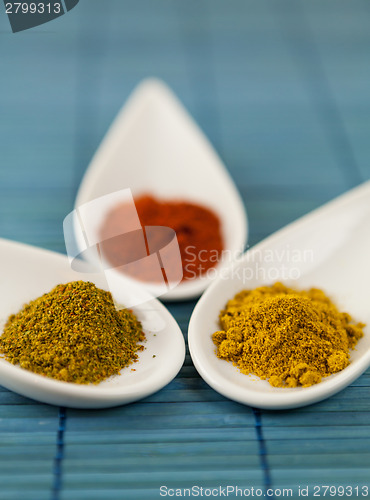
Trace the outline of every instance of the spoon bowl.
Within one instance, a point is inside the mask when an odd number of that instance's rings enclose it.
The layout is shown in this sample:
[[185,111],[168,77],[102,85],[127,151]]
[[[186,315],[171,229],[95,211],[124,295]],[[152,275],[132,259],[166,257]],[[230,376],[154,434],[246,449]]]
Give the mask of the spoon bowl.
[[[124,368],[120,373],[96,385],[83,385],[59,381],[33,373],[10,363],[0,356],[0,384],[7,388],[25,396],[46,403],[62,406],[78,408],[105,408],[130,403],[150,395],[167,385],[176,375],[184,362],[185,346],[183,335],[177,323],[165,307],[156,298],[141,302],[137,300],[135,306],[131,308],[141,322],[147,339],[144,345],[144,350],[139,352],[139,361],[133,365]],[[75,272],[71,269],[68,258],[63,255],[29,246],[0,239],[0,266],[1,270],[0,293],[0,333],[10,314],[16,314],[24,304],[48,292],[57,284],[78,280],[92,281],[100,288],[112,291],[113,299],[123,306],[130,295],[130,289],[115,289],[114,293],[107,285],[104,275]]]
[[[192,359],[199,373],[209,385],[224,396],[244,404],[265,409],[282,409],[299,407],[320,401],[336,393],[351,383],[370,366],[370,314],[368,290],[370,279],[370,182],[367,182],[282,229],[248,251],[241,260],[213,283],[200,299],[192,315],[189,326],[189,347]],[[219,313],[236,293],[244,289],[253,289],[259,286],[268,285],[280,280],[288,286],[301,290],[313,287],[322,289],[337,306],[339,310],[348,312],[356,322],[365,322],[364,335],[351,353],[349,366],[342,371],[325,378],[318,384],[309,387],[287,388],[276,388],[255,376],[243,374],[232,364],[216,357],[211,335],[219,329],[218,318]]]
[[[237,190],[225,167],[209,142],[181,104],[165,84],[158,80],[148,78],[136,88],[110,128],[92,160],[82,180],[75,204],[76,209],[98,198],[108,200],[104,204],[104,214],[108,213],[116,203],[115,193],[129,188],[135,197],[148,193],[165,200],[184,200],[205,206],[213,211],[220,218],[226,254],[230,256],[240,255],[245,247],[247,236],[247,218],[243,203]],[[181,282],[161,295],[164,300],[176,300],[187,299],[199,296],[210,283],[215,272],[201,277]],[[99,240],[98,233],[99,227],[97,223],[92,229],[91,240],[95,242]],[[101,212],[96,219],[103,220],[105,215]],[[218,268],[225,267],[226,262],[219,262]],[[77,242],[81,241],[77,233],[76,238]]]

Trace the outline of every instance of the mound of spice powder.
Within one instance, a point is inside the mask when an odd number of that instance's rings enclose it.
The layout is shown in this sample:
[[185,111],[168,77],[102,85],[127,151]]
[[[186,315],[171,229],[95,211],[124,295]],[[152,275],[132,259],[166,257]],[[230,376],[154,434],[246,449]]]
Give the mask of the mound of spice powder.
[[137,351],[144,348],[138,343],[146,339],[141,325],[132,312],[125,309],[117,310],[110,293],[96,287],[92,282],[75,281],[65,284],[57,285],[54,289],[26,305],[16,314],[9,317],[0,340],[0,351],[7,360],[13,364],[18,364],[24,369],[59,380],[81,384],[98,383],[115,374],[138,358]]
[[273,285],[262,287],[249,291],[242,291],[227,303],[225,310],[221,311],[220,318],[222,330],[212,334],[213,341],[217,347],[216,353],[219,358],[232,362],[245,374],[254,374],[263,379],[267,379],[272,386],[285,387],[310,386],[320,382],[322,378],[343,370],[349,363],[349,349],[353,349],[357,342],[363,335],[362,329],[365,325],[361,323],[352,324],[350,315],[339,311],[322,290],[296,291],[279,283]]
[[[142,226],[165,226],[174,230],[177,237],[182,261],[183,273],[183,280],[193,279],[205,273],[211,268],[215,267],[220,259],[224,247],[220,219],[213,211],[204,206],[181,200],[162,200],[149,195],[143,195],[135,199],[135,206]],[[113,208],[107,215],[100,228],[101,249],[106,259],[115,267],[119,267],[124,262],[130,262],[138,258],[139,251],[134,236],[130,242],[128,238],[110,238],[110,235],[119,233],[120,224],[124,219],[127,226],[127,220],[132,214],[130,205],[123,203]],[[168,243],[168,233],[157,231],[158,238],[155,244],[156,252]],[[151,281],[156,281],[150,274],[150,269],[145,269],[143,260],[142,267],[137,269],[137,278]],[[178,262],[174,257],[173,262],[176,267]],[[167,269],[167,273],[171,276],[171,269]]]

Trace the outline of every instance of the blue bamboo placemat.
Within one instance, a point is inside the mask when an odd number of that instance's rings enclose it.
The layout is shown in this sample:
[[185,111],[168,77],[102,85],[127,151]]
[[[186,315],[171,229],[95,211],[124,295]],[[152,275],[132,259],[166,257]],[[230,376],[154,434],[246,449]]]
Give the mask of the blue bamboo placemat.
[[[70,13],[46,25],[13,35],[3,9],[0,14],[0,236],[65,253],[61,221],[72,208],[79,182],[104,133],[134,86],[147,75],[162,78],[170,85],[216,147],[239,188],[248,211],[251,246],[279,228],[370,177],[370,29],[370,5],[368,1],[290,0],[155,0],[82,0]],[[39,404],[1,388],[0,397],[0,500],[108,500],[161,498],[161,488],[220,488],[229,486],[244,489],[290,488],[296,499],[300,489],[308,487],[312,499],[315,485],[353,486],[352,497],[360,496],[370,477],[370,375],[369,371],[344,391],[319,404],[292,411],[274,412],[256,410],[227,400],[208,387],[197,374],[187,354],[185,365],[175,380],[159,393],[138,403],[103,411],[78,411]],[[186,336],[188,323],[195,301],[168,305]]]

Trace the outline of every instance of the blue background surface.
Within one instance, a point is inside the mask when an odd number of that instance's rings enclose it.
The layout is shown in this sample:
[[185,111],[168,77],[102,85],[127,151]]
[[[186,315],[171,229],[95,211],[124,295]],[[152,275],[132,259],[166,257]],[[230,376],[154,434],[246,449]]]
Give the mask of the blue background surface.
[[[82,0],[72,11],[51,23],[13,35],[4,9],[0,7],[0,236],[65,253],[61,221],[72,209],[79,182],[105,132],[133,88],[142,79],[151,75],[163,79],[175,92],[215,146],[242,194],[250,220],[250,245],[325,202],[370,178],[370,2],[363,0],[258,0]],[[182,371],[168,387],[142,402],[105,411],[64,410],[32,401],[0,388],[0,500],[108,500],[160,498],[159,486],[176,487],[233,485],[241,488],[290,487],[297,493],[299,485],[322,485],[369,485],[370,467],[370,375],[369,371],[343,392],[321,403],[298,410],[279,412],[257,411],[222,398],[199,378],[188,355]],[[186,338],[188,321],[195,302],[169,305]]]

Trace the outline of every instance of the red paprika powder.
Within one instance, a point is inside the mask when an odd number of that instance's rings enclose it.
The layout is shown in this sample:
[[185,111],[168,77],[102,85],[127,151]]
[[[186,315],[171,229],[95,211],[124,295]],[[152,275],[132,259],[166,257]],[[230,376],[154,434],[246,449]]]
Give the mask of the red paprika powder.
[[[136,210],[142,226],[161,226],[172,228],[176,233],[182,261],[183,273],[183,280],[189,280],[205,274],[209,269],[215,266],[220,259],[224,247],[220,220],[216,214],[208,208],[201,205],[183,200],[162,200],[149,195],[144,195],[135,199]],[[133,231],[130,237],[110,238],[110,235],[118,233],[120,221],[129,216],[128,205],[123,203],[116,206],[107,215],[101,227],[100,236],[102,242],[100,245],[105,257],[115,268],[127,262],[145,262],[142,247],[139,243],[142,234]],[[158,276],[151,275],[149,267],[141,265],[137,270],[137,278],[149,281],[158,281]],[[158,231],[155,243],[155,251],[159,250],[168,243],[169,235],[164,231]],[[146,255],[150,254],[147,250]]]

